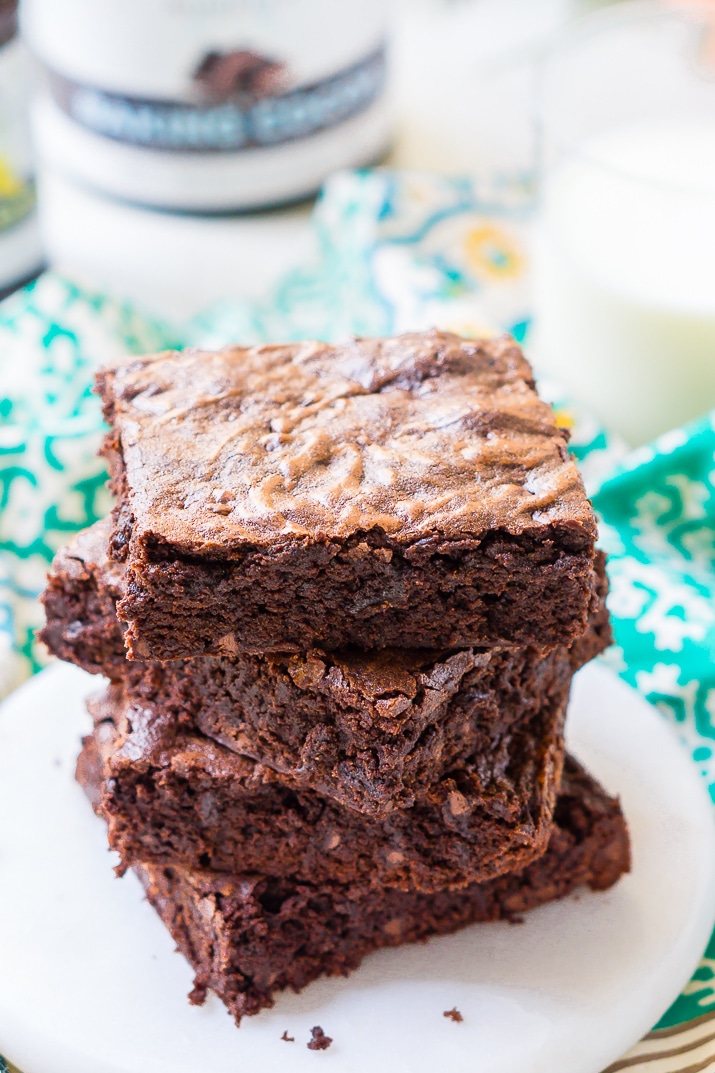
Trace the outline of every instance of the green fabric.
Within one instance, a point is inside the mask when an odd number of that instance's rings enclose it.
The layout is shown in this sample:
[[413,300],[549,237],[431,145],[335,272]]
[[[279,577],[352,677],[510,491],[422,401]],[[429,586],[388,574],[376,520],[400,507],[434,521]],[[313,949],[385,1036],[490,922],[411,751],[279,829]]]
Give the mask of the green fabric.
[[[652,446],[633,452],[609,479],[604,480],[593,500],[599,515],[601,542],[609,553],[610,607],[616,643],[606,658],[621,676],[654,704],[675,727],[708,786],[711,797],[715,802],[715,414],[686,429],[664,435]],[[682,1023],[709,1011],[715,1002],[715,933],[693,980],[660,1022],[660,1028]]]
[[131,353],[149,352],[172,344],[172,335],[165,327],[131,309],[49,273],[0,305],[0,695],[7,692],[47,660],[34,639],[42,619],[36,596],[43,587],[48,564],[69,535],[105,515],[109,507],[104,464],[97,458],[103,428],[99,400],[92,392],[93,372],[98,364]]
[[665,435],[652,446],[633,453],[612,477],[603,482],[593,501],[600,518],[601,541],[609,553],[610,603],[617,646],[611,657],[622,677],[637,689],[673,722],[708,784],[711,796],[715,802],[715,414],[686,429]]

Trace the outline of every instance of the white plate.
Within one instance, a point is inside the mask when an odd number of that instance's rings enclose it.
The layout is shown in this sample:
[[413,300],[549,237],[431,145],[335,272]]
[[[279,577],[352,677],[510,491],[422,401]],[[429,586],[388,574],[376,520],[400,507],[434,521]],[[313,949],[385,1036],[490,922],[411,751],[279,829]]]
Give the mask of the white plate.
[[[348,980],[320,980],[298,995],[279,995],[274,1009],[245,1020],[238,1031],[216,998],[200,1009],[186,1004],[193,977],[132,876],[116,881],[103,830],[72,778],[79,735],[89,727],[81,699],[97,682],[71,668],[55,666],[15,693],[0,711],[0,1047],[28,1073],[250,1073],[315,1071],[318,1065],[340,1073],[598,1073],[652,1026],[687,980],[708,940],[715,913],[715,832],[712,807],[696,771],[659,715],[602,667],[591,666],[578,675],[570,716],[571,747],[610,791],[620,793],[633,837],[634,872],[605,895],[585,892],[533,912],[522,926],[478,925],[431,943],[375,953]],[[305,1048],[311,1026],[319,1024],[335,1041],[322,1055]],[[444,1018],[442,1012],[456,1006],[465,1017],[462,1024]],[[296,1043],[279,1039],[286,1028]]]

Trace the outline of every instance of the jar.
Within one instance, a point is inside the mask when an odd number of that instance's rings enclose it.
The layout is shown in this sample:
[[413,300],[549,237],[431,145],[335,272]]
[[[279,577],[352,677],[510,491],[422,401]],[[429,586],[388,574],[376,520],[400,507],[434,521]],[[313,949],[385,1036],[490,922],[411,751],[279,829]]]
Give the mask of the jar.
[[575,401],[587,406],[603,425],[635,448],[715,407],[715,74],[708,61],[712,31],[706,6],[639,1],[614,5],[571,25],[543,57],[537,94],[541,160],[541,202],[533,249],[534,320],[529,342],[536,371],[562,386]]
[[39,272],[42,256],[36,213],[34,179],[29,135],[28,110],[30,91],[30,59],[24,46],[17,36],[16,0],[0,0],[0,297]]
[[391,124],[386,96],[386,5],[384,0],[101,0],[25,0],[22,30],[46,73],[45,86],[34,111],[38,153],[67,174],[107,193],[145,205],[191,211],[217,211],[264,208],[314,194],[331,170],[374,162],[387,147]]

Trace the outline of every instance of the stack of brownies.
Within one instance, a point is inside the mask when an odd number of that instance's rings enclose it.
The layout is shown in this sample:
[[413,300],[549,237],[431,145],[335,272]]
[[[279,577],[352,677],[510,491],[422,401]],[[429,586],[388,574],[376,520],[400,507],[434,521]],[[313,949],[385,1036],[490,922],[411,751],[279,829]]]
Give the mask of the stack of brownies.
[[510,918],[583,884],[605,890],[628,868],[628,835],[620,808],[564,750],[563,729],[572,675],[609,644],[604,563],[594,548],[595,521],[564,435],[535,391],[530,368],[512,340],[474,341],[434,332],[327,346],[319,343],[159,354],[104,370],[97,379],[110,429],[104,448],[117,500],[113,516],[82,534],[57,556],[46,593],[45,641],[53,653],[111,681],[105,694],[89,703],[96,726],[80,757],[77,775],[109,827],[110,844],[141,877],[149,899],[196,970],[195,1002],[212,988],[238,1020],[271,1004],[276,990],[354,968],[368,951],[447,932],[476,921]]

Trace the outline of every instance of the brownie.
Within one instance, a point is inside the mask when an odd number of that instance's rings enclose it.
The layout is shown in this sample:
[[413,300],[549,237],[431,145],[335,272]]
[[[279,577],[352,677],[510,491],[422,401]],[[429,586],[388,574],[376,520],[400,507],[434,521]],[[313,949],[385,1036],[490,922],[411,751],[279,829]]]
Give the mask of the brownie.
[[166,663],[127,662],[115,606],[124,591],[124,568],[106,558],[109,522],[101,522],[78,537],[57,555],[44,598],[48,622],[41,636],[55,655],[126,684],[137,703],[194,727],[232,749],[261,762],[354,809],[377,816],[411,804],[421,792],[463,758],[480,753],[484,767],[499,762],[508,736],[536,716],[548,699],[560,705],[567,698],[573,671],[608,646],[610,635],[605,599],[607,587],[603,556],[597,553],[598,589],[587,633],[568,649],[562,646],[547,653],[534,647],[470,649],[449,653],[389,650],[368,654],[352,649],[337,654],[315,649],[303,655],[240,655],[224,658],[207,656]]
[[[525,869],[458,890],[425,894],[373,888],[365,880],[346,885],[333,878],[311,881],[246,874],[232,875],[192,869],[176,864],[134,864],[150,900],[197,975],[192,1001],[201,1002],[209,988],[216,993],[239,1023],[242,1017],[274,1004],[275,993],[289,986],[297,991],[322,974],[348,974],[372,950],[445,934],[476,922],[519,919],[521,914],[541,904],[560,898],[582,885],[601,891],[611,887],[630,866],[628,831],[619,805],[572,759],[568,757],[547,851]],[[101,773],[88,759],[80,773],[91,798],[97,799]]]
[[107,518],[74,535],[69,543],[61,548],[55,556],[45,589],[40,598],[45,608],[46,621],[38,637],[54,655],[67,662],[74,663],[92,674],[103,674],[113,679],[122,676],[127,663],[123,640],[123,628],[116,617],[116,604],[123,594],[126,570],[124,566],[109,559],[105,548],[111,532],[111,520]]
[[18,0],[0,0],[0,47],[4,46],[16,36],[18,29]]
[[563,725],[567,701],[547,702],[539,713],[505,738],[497,756],[486,761],[478,754],[454,768],[426,788],[412,806],[377,817],[363,815],[225,747],[159,711],[148,711],[140,701],[123,695],[121,687],[115,686],[89,703],[97,728],[84,747],[101,758],[104,784],[100,807],[109,825],[110,843],[128,864],[143,861],[184,864],[224,872],[254,872],[312,880],[366,883],[431,891],[482,880],[526,864],[546,849],[563,763]]
[[110,554],[129,565],[126,589],[119,606],[130,658],[167,660],[204,654],[384,647],[448,648],[482,644],[568,644],[584,632],[593,589],[595,520],[580,477],[551,409],[536,395],[530,367],[513,339],[477,341],[435,331],[375,340],[354,339],[335,347],[315,342],[205,352],[194,349],[131,359],[100,372],[97,383],[111,429],[104,446],[118,500]]

